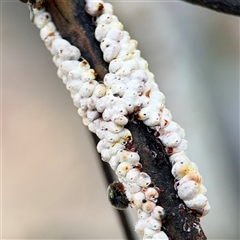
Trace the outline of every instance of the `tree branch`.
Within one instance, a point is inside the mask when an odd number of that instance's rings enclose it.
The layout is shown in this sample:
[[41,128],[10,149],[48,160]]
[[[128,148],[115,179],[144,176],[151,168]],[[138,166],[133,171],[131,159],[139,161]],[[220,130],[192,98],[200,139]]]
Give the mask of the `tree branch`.
[[131,132],[133,136],[134,142],[133,146],[137,149],[141,158],[141,162],[143,167],[143,171],[149,174],[153,182],[160,190],[160,194],[158,202],[158,205],[160,205],[167,210],[167,216],[163,224],[163,229],[167,234],[167,235],[173,239],[180,239],[184,240],[189,239],[207,239],[199,223],[200,220],[197,214],[193,211],[186,207],[182,200],[178,198],[175,190],[173,186],[174,184],[174,179],[171,173],[171,169],[172,167],[167,155],[165,152],[163,144],[154,136],[154,132],[147,127],[140,121],[136,120],[130,121],[127,127]]
[[[140,156],[143,169],[141,169],[150,176],[154,185],[160,189],[160,194],[158,202],[166,211],[166,215],[162,225],[162,228],[171,239],[180,239],[184,240],[189,239],[207,239],[200,225],[200,216],[198,213],[187,208],[181,199],[177,197],[177,194],[174,188],[174,178],[171,173],[172,166],[165,151],[165,149],[159,139],[154,136],[154,132],[135,117],[134,115],[128,117],[130,119],[126,127],[131,131],[133,139],[133,147],[135,147]],[[94,21],[85,11],[85,4],[84,0],[71,0],[67,1],[57,0],[45,0],[44,4],[48,12],[50,13],[55,24],[62,37],[68,40],[73,45],[81,49],[82,57],[84,57],[96,71],[98,75],[98,81],[102,81],[104,76],[107,72],[108,65],[103,59],[99,43],[95,40],[94,33]]]
[[238,16],[240,16],[240,0],[181,0],[183,1],[194,4],[220,12]]

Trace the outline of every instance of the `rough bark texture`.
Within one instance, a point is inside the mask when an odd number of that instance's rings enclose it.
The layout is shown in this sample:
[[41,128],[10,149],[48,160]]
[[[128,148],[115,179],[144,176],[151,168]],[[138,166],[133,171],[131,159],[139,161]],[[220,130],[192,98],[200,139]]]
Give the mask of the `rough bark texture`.
[[160,196],[157,204],[163,207],[166,211],[166,216],[163,222],[163,229],[171,239],[190,239],[194,240],[199,239],[207,239],[200,225],[200,220],[196,212],[193,211],[186,207],[182,200],[178,198],[175,190],[173,186],[174,184],[174,179],[171,173],[171,164],[160,140],[155,137],[154,131],[147,127],[139,120],[132,118],[132,121],[129,122],[126,127],[131,131],[134,140],[133,145],[137,150],[141,158],[141,162],[143,169],[143,171],[149,174],[154,185],[160,189]]
[[203,7],[211,9],[216,11],[234,15],[240,16],[240,0],[181,0],[183,1],[198,5],[202,6]]
[[[200,225],[199,215],[185,206],[182,200],[178,198],[174,186],[174,179],[171,173],[171,165],[163,146],[159,139],[154,136],[154,132],[147,127],[133,115],[132,115],[129,122],[126,127],[132,132],[133,140],[133,145],[137,150],[141,158],[141,162],[143,167],[143,171],[149,174],[155,186],[157,186],[160,190],[160,195],[158,203],[160,205],[166,209],[166,215],[163,224],[163,229],[171,239],[177,239],[181,240],[192,239],[194,240],[207,239]],[[56,25],[62,37],[66,39],[74,45],[81,49],[82,57],[85,58],[96,71],[98,75],[98,80],[101,81],[106,73],[108,65],[105,63],[102,57],[102,53],[99,47],[99,43],[94,39],[94,23],[92,17],[86,14],[85,10],[85,4],[84,0],[70,0],[66,1],[60,0],[45,0],[44,4],[47,10],[52,16],[53,21]]]

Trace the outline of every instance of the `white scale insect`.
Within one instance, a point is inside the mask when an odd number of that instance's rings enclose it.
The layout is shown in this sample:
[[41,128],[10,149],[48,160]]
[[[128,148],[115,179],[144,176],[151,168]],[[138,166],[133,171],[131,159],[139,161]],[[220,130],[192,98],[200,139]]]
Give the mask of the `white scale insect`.
[[184,151],[187,146],[187,142],[184,138],[184,130],[172,120],[171,112],[165,107],[165,96],[160,92],[154,79],[154,75],[149,71],[147,62],[140,56],[140,52],[137,48],[137,41],[131,39],[128,32],[124,31],[123,26],[113,14],[113,8],[111,4],[100,1],[86,1],[86,12],[96,18],[95,38],[99,41],[104,60],[109,62],[109,73],[104,76],[104,84],[99,84],[95,79],[95,73],[86,60],[78,61],[81,55],[80,50],[62,38],[51,20],[51,15],[40,7],[42,0],[38,0],[38,8],[29,1],[23,1],[29,4],[34,24],[40,29],[40,36],[53,56],[53,61],[58,68],[57,73],[70,92],[74,104],[78,109],[78,113],[82,118],[85,125],[101,139],[97,146],[97,150],[101,155],[103,160],[108,162],[119,178],[120,184],[114,184],[108,190],[113,203],[115,194],[121,201],[121,209],[129,203],[134,209],[138,210],[139,219],[135,226],[135,230],[146,239],[168,239],[167,235],[161,230],[161,220],[164,215],[164,209],[156,204],[159,194],[156,188],[150,187],[151,179],[149,175],[133,167],[139,165],[140,156],[136,153],[125,150],[125,144],[132,138],[131,132],[124,127],[128,121],[126,115],[133,112],[135,108],[139,108],[138,116],[146,125],[158,131],[160,139],[166,147],[166,151],[170,156],[170,160],[173,166],[172,173],[176,180],[175,189],[188,207],[197,211],[204,216],[209,212],[210,207],[206,197],[206,189],[202,184],[202,179],[195,164],[188,159]]

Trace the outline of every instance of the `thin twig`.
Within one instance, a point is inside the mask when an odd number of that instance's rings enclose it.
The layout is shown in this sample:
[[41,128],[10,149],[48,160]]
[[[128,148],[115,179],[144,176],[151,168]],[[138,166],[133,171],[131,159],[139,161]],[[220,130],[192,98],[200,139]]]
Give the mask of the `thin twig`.
[[201,6],[205,8],[208,8],[212,10],[233,15],[240,16],[240,0],[181,0],[183,1]]
[[[128,240],[134,240],[134,235],[133,230],[131,227],[131,225],[127,216],[126,212],[121,210],[115,209],[118,217],[123,227],[123,231],[125,235],[125,239]],[[108,185],[114,181],[114,179],[112,175],[112,171],[109,165],[102,161],[101,160],[101,156],[102,155],[98,154],[100,161],[101,166],[104,174],[104,176]],[[96,145],[99,141],[99,140],[95,134],[92,134],[94,140]]]

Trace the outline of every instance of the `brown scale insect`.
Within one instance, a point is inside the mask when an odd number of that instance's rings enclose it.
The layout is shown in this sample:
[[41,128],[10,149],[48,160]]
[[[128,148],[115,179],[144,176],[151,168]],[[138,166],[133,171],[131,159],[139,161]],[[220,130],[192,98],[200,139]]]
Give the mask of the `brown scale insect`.
[[119,210],[123,210],[127,208],[129,204],[129,200],[127,198],[125,194],[125,190],[123,185],[121,182],[115,181],[109,185],[107,189],[108,198],[112,206]]

